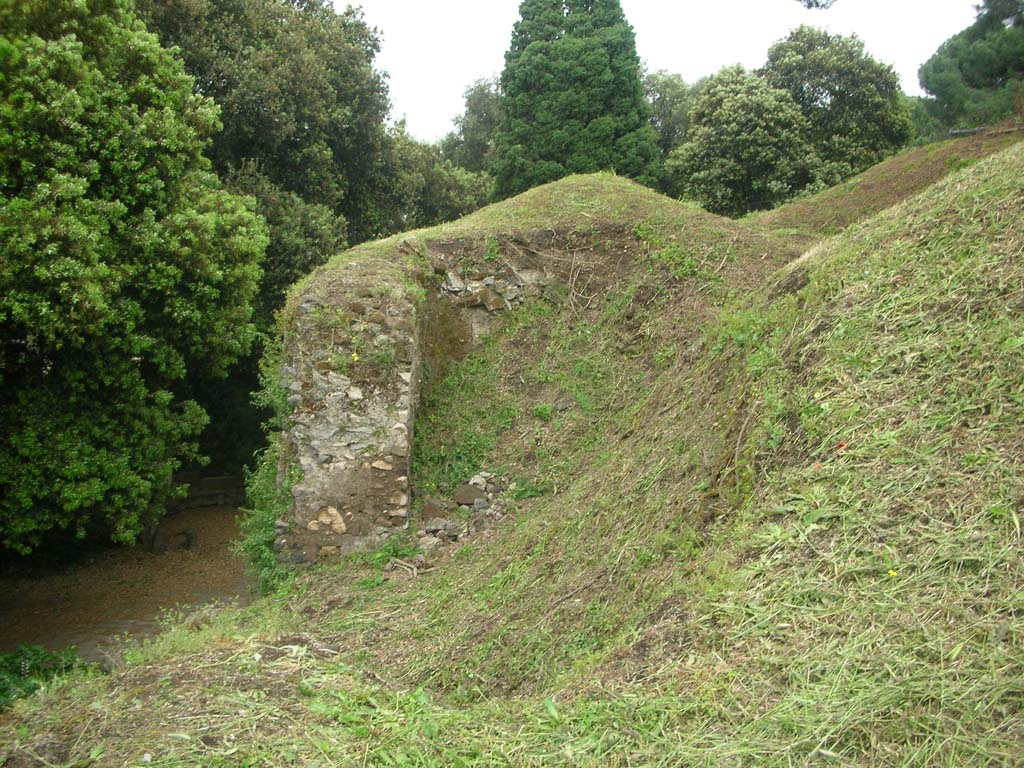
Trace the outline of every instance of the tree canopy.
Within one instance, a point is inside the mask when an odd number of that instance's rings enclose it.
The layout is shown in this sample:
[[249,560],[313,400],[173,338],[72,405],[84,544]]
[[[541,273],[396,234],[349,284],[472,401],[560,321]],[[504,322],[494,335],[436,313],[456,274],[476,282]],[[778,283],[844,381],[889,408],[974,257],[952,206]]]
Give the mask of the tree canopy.
[[[357,10],[336,11],[329,0],[136,0],[142,16],[167,46],[176,46],[198,92],[217,101],[225,129],[215,137],[210,153],[215,168],[229,188],[255,197],[258,211],[268,222],[270,238],[255,315],[262,333],[273,333],[274,312],[282,305],[288,287],[352,243],[406,228],[406,223],[435,224],[431,216],[450,217],[478,202],[480,182],[476,175],[446,167],[436,151],[416,143],[402,131],[390,135],[384,123],[389,107],[384,76],[373,68],[379,40]],[[249,460],[263,438],[258,424],[267,415],[241,408],[256,380],[258,349],[238,365],[227,381],[207,381],[191,375],[190,386],[212,417],[202,445],[222,471],[234,471]]]
[[249,318],[267,235],[249,200],[225,192],[202,155],[219,125],[215,104],[195,92],[181,65],[135,17],[130,0],[8,0],[0,6],[0,273],[4,287],[0,304],[0,546],[22,552],[37,546],[49,530],[62,529],[81,534],[100,526],[119,541],[130,541],[158,512],[172,488],[171,473],[189,453],[206,417],[199,405],[180,396],[179,386],[188,371],[222,376],[229,364],[248,349],[254,330]]
[[645,75],[643,82],[647,99],[651,110],[651,121],[656,133],[656,141],[660,154],[659,192],[678,198],[680,191],[675,183],[675,175],[667,173],[666,166],[670,153],[684,143],[688,133],[692,107],[703,82],[692,85],[686,83],[680,75],[662,71]]
[[617,0],[523,0],[501,78],[504,121],[496,141],[495,171],[497,195],[504,198],[569,174],[611,169],[650,185],[656,181],[658,153],[640,78],[634,35]]
[[[407,221],[422,221],[429,210],[442,217],[463,206],[438,203],[440,192],[431,200],[411,197],[406,184],[423,169],[423,152],[411,152],[411,139],[402,131],[389,134],[384,124],[389,107],[385,77],[373,68],[379,45],[376,31],[367,26],[358,10],[335,11],[330,0],[136,0],[144,17],[167,45],[177,45],[198,90],[221,105],[224,131],[215,138],[211,157],[217,170],[232,187],[256,196],[259,209],[269,223],[271,240],[260,299],[260,318],[267,321],[282,299],[286,288],[346,245],[393,232]],[[462,127],[466,140],[464,155],[487,153],[477,145],[481,135],[473,112]],[[474,190],[451,188],[456,178],[440,167],[430,170],[444,176],[449,194],[475,196],[478,179],[458,176]],[[484,112],[491,95],[476,88]],[[422,185],[419,190],[429,197],[435,191]],[[418,170],[402,167],[406,160]]]
[[902,95],[898,77],[892,67],[879,62],[866,53],[863,43],[856,37],[836,35],[805,25],[796,29],[769,49],[767,61],[761,72],[771,86],[787,91],[808,121],[811,141],[821,159],[831,166],[835,180],[854,174],[882,160],[907,143],[912,133],[911,119]]
[[929,106],[932,112],[948,127],[971,127],[996,121],[1021,108],[1020,103],[1024,98],[1024,0],[985,0],[974,24],[946,41],[918,71],[921,86],[935,98]]
[[284,190],[273,183],[255,160],[246,160],[237,168],[230,169],[224,181],[232,191],[250,196],[255,200],[257,208],[266,221],[270,237],[263,264],[263,274],[255,304],[255,318],[259,329],[265,331],[273,327],[274,313],[283,305],[287,291],[296,280],[310,272],[346,246],[346,221],[325,205],[308,202],[297,193]]
[[495,138],[504,118],[501,102],[500,82],[480,78],[464,91],[465,107],[463,114],[455,118],[455,130],[442,139],[441,148],[444,157],[457,166],[473,172],[488,172],[493,164]]
[[329,0],[137,0],[140,14],[166,46],[177,46],[199,92],[220,104],[224,129],[215,139],[211,154],[216,170],[223,176],[253,161],[265,177],[282,191],[299,195],[305,202],[324,206],[346,218],[349,238],[357,243],[379,233],[378,212],[374,208],[385,141],[384,121],[389,108],[385,80],[372,66],[380,46],[376,34],[351,7],[337,14]]
[[670,155],[668,169],[682,195],[697,202],[710,211],[724,215],[737,216],[755,210],[775,207],[814,181],[817,162],[809,137],[809,125],[787,91],[771,87],[764,79],[737,66],[722,70],[704,84],[692,110],[687,141]]
[[382,206],[395,217],[387,223],[390,230],[397,231],[420,228],[455,219],[485,205],[491,193],[493,182],[489,175],[457,166],[445,158],[440,147],[415,140],[406,131],[404,121],[400,121],[390,132],[387,172],[394,181],[390,189],[390,197]]

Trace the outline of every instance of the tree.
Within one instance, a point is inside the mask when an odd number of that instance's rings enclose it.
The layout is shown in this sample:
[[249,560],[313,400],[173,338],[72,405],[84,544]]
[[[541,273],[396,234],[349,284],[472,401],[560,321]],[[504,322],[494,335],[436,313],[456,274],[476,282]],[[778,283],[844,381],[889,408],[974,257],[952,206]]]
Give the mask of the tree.
[[442,139],[441,150],[445,158],[456,166],[472,172],[488,172],[493,162],[495,136],[503,120],[500,85],[496,80],[479,79],[464,91],[465,107],[463,114],[455,119],[455,130]]
[[264,260],[263,276],[255,303],[255,317],[258,329],[265,330],[273,327],[274,312],[282,306],[289,287],[346,246],[346,219],[324,205],[308,202],[298,194],[283,190],[272,182],[254,160],[244,160],[241,165],[227,173],[226,184],[231,191],[253,197],[258,210],[265,217],[271,236]]
[[688,85],[679,74],[672,74],[665,71],[659,71],[645,75],[643,82],[646,96],[651,112],[651,121],[656,133],[656,141],[660,154],[660,169],[658,190],[673,197],[679,197],[679,191],[672,182],[673,177],[666,172],[666,164],[670,153],[683,144],[688,134],[690,113],[695,99],[701,85]]
[[689,114],[693,104],[698,87],[686,83],[680,75],[662,71],[646,74],[643,81],[646,97],[651,109],[651,121],[657,135],[657,144],[662,156],[666,157],[674,149],[684,142],[689,126]]
[[688,140],[670,155],[668,168],[683,195],[698,202],[711,212],[737,217],[752,210],[772,208],[815,182],[818,163],[808,137],[810,126],[787,91],[771,87],[765,80],[738,67],[729,67],[708,80],[692,108]]
[[328,0],[137,0],[140,14],[166,46],[177,46],[199,92],[220,104],[224,130],[216,137],[211,155],[216,169],[224,177],[252,161],[266,178],[283,192],[299,195],[305,202],[321,205],[346,218],[349,238],[356,243],[380,233],[379,212],[375,210],[386,140],[384,122],[389,106],[384,78],[372,68],[380,42],[356,9],[337,14]]
[[770,48],[766,64],[760,73],[772,87],[785,89],[797,104],[810,125],[810,138],[821,159],[830,165],[836,178],[844,178],[867,168],[905,146],[911,136],[912,126],[894,70],[869,56],[859,38],[835,35],[807,26],[801,26]]
[[926,97],[904,95],[904,101],[911,118],[913,129],[910,143],[914,146],[921,146],[948,137],[948,128],[934,114],[934,100]]
[[971,127],[997,121],[1021,109],[1021,101],[1024,97],[1024,0],[985,0],[974,24],[946,41],[918,71],[921,86],[934,97],[929,110],[947,127]]
[[[216,170],[231,188],[255,196],[258,210],[268,222],[270,238],[255,315],[262,333],[271,333],[274,315],[290,285],[347,245],[387,232],[391,214],[383,201],[391,195],[386,163],[389,150],[384,120],[389,106],[384,78],[372,68],[379,41],[357,11],[335,12],[329,0],[136,0],[142,17],[167,46],[176,46],[199,93],[212,98],[220,105],[224,130],[216,136],[210,153]],[[191,390],[212,417],[201,447],[213,460],[218,472],[237,472],[264,440],[260,425],[267,415],[250,406],[249,388],[257,382],[257,364],[261,351],[257,349],[240,361],[227,380],[209,381],[190,375]]]
[[206,419],[201,407],[179,394],[187,372],[218,376],[250,345],[254,329],[249,319],[267,235],[249,200],[225,192],[202,155],[219,125],[215,104],[197,94],[181,65],[134,16],[131,0],[10,0],[0,5],[0,268],[4,289],[0,300],[0,547],[29,552],[51,531],[105,529],[117,541],[128,542],[159,515],[172,486],[171,472],[194,451],[194,439]]
[[490,197],[493,181],[489,175],[470,171],[454,165],[444,157],[439,147],[418,141],[407,134],[404,122],[399,122],[391,131],[387,173],[393,180],[389,202],[391,216],[388,226],[396,232],[429,226],[458,218],[483,206]]
[[572,173],[585,173],[610,169],[651,185],[657,178],[657,149],[640,78],[634,36],[617,0],[523,0],[501,78],[505,119],[496,141],[495,169],[497,196],[503,198]]

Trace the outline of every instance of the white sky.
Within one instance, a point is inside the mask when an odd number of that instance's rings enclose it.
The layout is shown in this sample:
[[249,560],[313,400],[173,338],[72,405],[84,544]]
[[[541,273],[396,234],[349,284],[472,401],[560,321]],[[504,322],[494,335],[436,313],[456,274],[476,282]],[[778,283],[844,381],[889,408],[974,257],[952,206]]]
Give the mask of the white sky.
[[[768,47],[802,22],[846,35],[857,33],[872,56],[895,67],[906,93],[920,94],[916,71],[941,43],[974,21],[976,0],[838,0],[830,10],[807,10],[795,0],[621,0],[626,17],[635,29],[639,56],[649,70],[669,70],[692,82],[727,65],[740,63],[751,69],[764,63]],[[367,22],[381,32],[382,50],[376,61],[377,68],[388,73],[393,119],[405,116],[410,134],[422,140],[435,141],[452,129],[452,119],[463,111],[463,91],[476,79],[500,74],[520,0],[354,0],[350,4],[362,7]],[[340,9],[349,2],[333,0]]]

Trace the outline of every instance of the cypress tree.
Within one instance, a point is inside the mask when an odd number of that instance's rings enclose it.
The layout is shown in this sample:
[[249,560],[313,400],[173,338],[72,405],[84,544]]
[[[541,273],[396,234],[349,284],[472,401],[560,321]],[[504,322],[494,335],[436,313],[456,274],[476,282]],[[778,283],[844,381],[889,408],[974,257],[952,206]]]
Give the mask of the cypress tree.
[[505,121],[497,137],[495,170],[497,197],[504,198],[569,174],[612,170],[650,185],[656,181],[658,152],[641,81],[633,31],[626,20],[618,0],[523,0],[502,75]]
[[565,30],[565,13],[563,0],[524,0],[520,5],[520,20],[514,25],[512,39],[509,50],[506,54],[506,66],[524,52],[531,43],[552,43],[561,38]]

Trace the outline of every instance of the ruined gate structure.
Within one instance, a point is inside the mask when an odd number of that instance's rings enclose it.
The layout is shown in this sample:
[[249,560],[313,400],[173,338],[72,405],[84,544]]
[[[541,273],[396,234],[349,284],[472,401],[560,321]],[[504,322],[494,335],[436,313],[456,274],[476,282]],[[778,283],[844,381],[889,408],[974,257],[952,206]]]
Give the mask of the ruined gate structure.
[[280,373],[290,413],[283,431],[278,483],[289,484],[292,502],[288,516],[275,523],[275,549],[281,562],[299,564],[379,546],[391,533],[408,526],[411,499],[410,462],[414,418],[426,370],[438,375],[450,359],[462,356],[490,326],[494,314],[515,306],[528,295],[545,290],[554,279],[535,250],[503,248],[518,255],[496,257],[494,241],[486,253],[483,244],[468,242],[410,244],[407,240],[386,250],[376,243],[368,255],[346,254],[350,261],[323,267],[294,290],[285,315],[283,357]]

